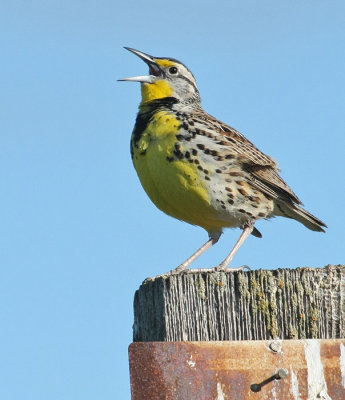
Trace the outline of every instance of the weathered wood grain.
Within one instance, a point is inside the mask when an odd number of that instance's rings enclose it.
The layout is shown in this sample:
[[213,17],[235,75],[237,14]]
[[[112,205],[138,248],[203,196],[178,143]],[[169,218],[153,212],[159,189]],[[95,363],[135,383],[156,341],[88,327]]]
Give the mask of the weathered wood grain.
[[189,273],[157,279],[143,283],[135,295],[134,306],[134,341],[203,341],[284,339],[327,338],[345,338],[345,265],[329,265],[324,268],[309,268],[243,271],[226,273]]

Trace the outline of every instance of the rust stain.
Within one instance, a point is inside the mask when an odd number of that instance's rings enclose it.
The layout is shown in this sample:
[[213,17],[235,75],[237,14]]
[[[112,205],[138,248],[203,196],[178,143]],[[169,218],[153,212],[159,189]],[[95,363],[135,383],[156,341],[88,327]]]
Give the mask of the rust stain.
[[[313,372],[309,361],[309,371],[307,357],[313,356],[314,347],[319,349],[319,360],[323,367],[323,374],[328,396],[333,400],[345,400],[345,390],[340,362],[341,354],[341,346],[345,346],[345,340],[335,339],[326,339],[313,342],[306,340],[283,340],[281,350],[277,352],[272,351],[269,346],[272,341],[190,342],[136,342],[131,344],[129,350],[132,396],[132,400],[234,400],[309,400],[313,390],[310,386],[313,381],[311,376]],[[290,374],[283,379],[274,380],[262,386],[260,391],[253,392],[250,385],[262,383],[282,368],[287,369]],[[313,347],[307,353],[306,349],[311,343]]]

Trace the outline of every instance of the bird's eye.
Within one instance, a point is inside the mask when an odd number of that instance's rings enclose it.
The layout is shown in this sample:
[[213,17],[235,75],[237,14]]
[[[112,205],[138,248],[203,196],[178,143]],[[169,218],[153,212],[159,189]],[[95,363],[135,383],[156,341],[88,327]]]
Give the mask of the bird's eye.
[[173,66],[174,67],[170,67],[169,69],[169,73],[172,74],[177,74],[178,70],[177,68]]

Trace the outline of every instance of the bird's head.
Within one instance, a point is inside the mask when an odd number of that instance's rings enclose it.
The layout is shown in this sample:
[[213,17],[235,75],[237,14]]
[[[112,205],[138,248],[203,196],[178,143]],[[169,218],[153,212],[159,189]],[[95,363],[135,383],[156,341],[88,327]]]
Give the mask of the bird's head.
[[170,97],[174,97],[180,102],[186,104],[200,104],[200,97],[195,78],[189,69],[182,63],[175,59],[169,58],[154,57],[135,49],[124,47],[141,58],[149,67],[149,75],[132,77],[128,78],[120,79],[120,81],[132,81],[141,83],[142,91],[142,104],[156,99]]

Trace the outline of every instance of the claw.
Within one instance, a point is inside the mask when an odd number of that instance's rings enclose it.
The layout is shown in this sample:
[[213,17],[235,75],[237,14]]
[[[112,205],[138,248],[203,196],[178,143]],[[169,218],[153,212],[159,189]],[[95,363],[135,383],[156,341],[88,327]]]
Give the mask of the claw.
[[250,272],[251,270],[250,266],[244,265],[240,267],[234,268],[225,267],[221,264],[213,269],[218,272],[233,272],[242,271],[246,269],[248,269]]

